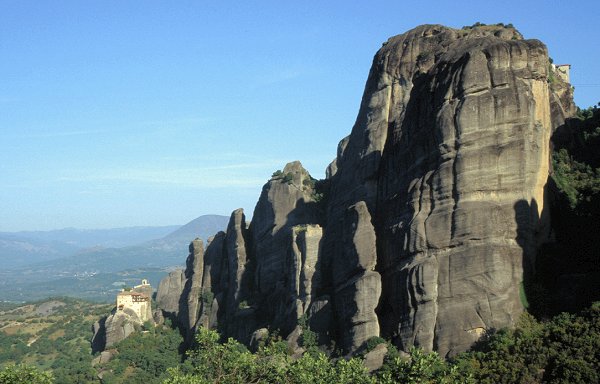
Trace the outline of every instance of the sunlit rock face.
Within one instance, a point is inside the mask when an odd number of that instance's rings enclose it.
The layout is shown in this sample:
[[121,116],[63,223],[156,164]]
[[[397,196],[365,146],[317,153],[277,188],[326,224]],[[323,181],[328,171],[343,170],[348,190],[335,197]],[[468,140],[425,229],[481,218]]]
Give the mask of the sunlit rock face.
[[282,336],[297,334],[300,321],[320,335],[319,342],[333,341],[346,352],[358,352],[372,336],[384,336],[406,351],[413,345],[448,356],[465,350],[487,330],[513,325],[523,310],[520,294],[523,279],[532,272],[536,250],[548,236],[545,189],[550,170],[550,134],[574,112],[571,87],[557,79],[549,83],[549,61],[546,47],[538,40],[525,40],[515,29],[495,26],[456,30],[437,25],[425,25],[389,39],[375,55],[352,133],[339,143],[337,156],[327,169],[326,198],[316,197],[314,181],[298,161],[288,164],[265,184],[249,224],[242,210],[233,211],[227,231],[214,236],[204,253],[192,242],[179,310],[179,317],[186,327],[208,326],[249,343],[267,330],[278,330]]
[[[342,215],[342,209],[358,201],[365,201],[373,218],[376,233],[377,269],[381,275],[383,288],[377,312],[383,336],[394,338],[403,349],[416,345],[445,355],[465,350],[487,329],[512,325],[523,310],[518,288],[532,265],[537,245],[548,234],[544,211],[544,192],[550,164],[550,136],[565,111],[572,111],[572,105],[562,105],[548,86],[548,57],[546,47],[538,40],[523,40],[520,34],[511,28],[487,27],[462,31],[429,24],[389,39],[375,56],[356,124],[335,163],[337,168],[332,180],[332,203],[329,207],[329,224]],[[329,227],[326,232],[326,245],[332,250],[334,266],[346,257],[339,242],[341,229]],[[554,108],[558,113],[551,113],[551,100],[562,108]]]

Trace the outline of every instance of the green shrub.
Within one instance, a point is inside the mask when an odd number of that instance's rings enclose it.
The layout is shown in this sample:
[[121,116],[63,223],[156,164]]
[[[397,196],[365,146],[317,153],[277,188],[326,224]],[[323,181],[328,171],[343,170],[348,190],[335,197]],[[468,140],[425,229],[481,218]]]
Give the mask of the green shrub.
[[463,374],[455,367],[449,364],[435,352],[427,353],[418,348],[413,347],[410,351],[410,358],[404,358],[397,356],[393,357],[387,356],[382,367],[377,374],[378,383],[388,384],[397,383],[436,383],[443,384],[466,383],[475,383],[469,374]]
[[0,370],[0,383],[5,384],[50,384],[55,383],[51,373],[43,372],[34,367],[25,365],[10,365]]
[[204,304],[208,306],[212,305],[214,297],[214,293],[210,290],[206,289],[208,290],[203,290],[201,294],[201,299]]
[[472,375],[478,383],[536,383],[540,382],[561,383],[598,383],[600,379],[597,369],[600,363],[600,304],[596,303],[578,315],[563,313],[546,322],[540,322],[528,314],[524,314],[514,330],[504,329],[490,334],[470,351],[457,356],[452,363],[462,375]]
[[287,183],[288,185],[292,183],[293,181],[293,174],[291,173],[286,173],[283,177],[281,182],[283,183]]
[[380,344],[384,344],[387,343],[386,340],[381,337],[377,336],[374,336],[367,340],[366,345],[366,351],[367,353],[371,351]]

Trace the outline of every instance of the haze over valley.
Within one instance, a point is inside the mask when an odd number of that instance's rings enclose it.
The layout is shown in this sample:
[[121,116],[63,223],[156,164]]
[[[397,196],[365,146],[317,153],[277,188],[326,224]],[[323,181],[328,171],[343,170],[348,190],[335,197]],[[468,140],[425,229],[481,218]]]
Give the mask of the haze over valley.
[[187,250],[190,240],[198,237],[205,240],[226,228],[228,217],[216,215],[204,215],[182,226],[140,227],[94,230],[67,229],[52,231],[0,233],[0,300],[21,302],[41,299],[54,296],[68,296],[100,301],[113,301],[115,293],[125,286],[132,286],[143,278],[149,279],[155,286],[171,269],[184,267]]

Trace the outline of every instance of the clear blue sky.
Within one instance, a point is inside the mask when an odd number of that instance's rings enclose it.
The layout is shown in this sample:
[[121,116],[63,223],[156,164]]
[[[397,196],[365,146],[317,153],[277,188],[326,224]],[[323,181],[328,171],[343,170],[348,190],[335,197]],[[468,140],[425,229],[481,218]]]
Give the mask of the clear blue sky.
[[324,177],[324,169],[335,155],[337,143],[352,127],[374,53],[387,38],[424,23],[438,23],[458,28],[479,21],[484,23],[511,22],[527,37],[544,41],[556,63],[571,63],[577,104],[585,108],[600,101],[599,1],[360,1],[52,1],[0,0],[0,231],[41,230],[67,227],[100,228],[141,225],[183,224],[201,214],[227,214],[242,206],[250,216],[265,181],[288,161],[300,160],[316,178]]

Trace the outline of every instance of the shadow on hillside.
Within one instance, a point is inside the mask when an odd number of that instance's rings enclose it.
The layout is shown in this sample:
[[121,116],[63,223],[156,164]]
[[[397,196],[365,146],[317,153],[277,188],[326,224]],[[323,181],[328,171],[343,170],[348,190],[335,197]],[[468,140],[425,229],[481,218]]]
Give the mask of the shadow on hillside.
[[[600,218],[596,215],[581,215],[571,208],[565,196],[561,193],[553,180],[549,178],[547,184],[548,202],[543,214],[549,214],[548,218],[539,219],[537,203],[534,199],[531,204],[524,200],[520,200],[514,204],[515,219],[517,224],[517,241],[523,250],[523,286],[521,291],[522,297],[529,306],[528,311],[539,318],[548,318],[561,312],[575,312],[591,305],[592,302],[600,300],[600,228]],[[550,220],[550,239],[540,244],[539,239],[545,237],[540,231],[540,222]]]

